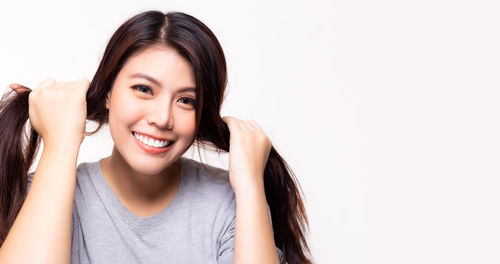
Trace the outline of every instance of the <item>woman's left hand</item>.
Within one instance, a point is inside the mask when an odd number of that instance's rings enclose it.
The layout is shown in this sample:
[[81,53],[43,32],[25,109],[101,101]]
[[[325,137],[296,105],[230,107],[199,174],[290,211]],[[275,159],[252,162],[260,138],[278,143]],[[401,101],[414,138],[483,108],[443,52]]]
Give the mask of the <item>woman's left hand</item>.
[[267,136],[258,124],[254,120],[247,121],[241,120],[230,116],[226,116],[221,119],[227,124],[230,131],[229,167],[228,171],[231,185],[235,193],[244,190],[250,190],[258,188],[264,188],[263,178],[264,172],[272,145]]

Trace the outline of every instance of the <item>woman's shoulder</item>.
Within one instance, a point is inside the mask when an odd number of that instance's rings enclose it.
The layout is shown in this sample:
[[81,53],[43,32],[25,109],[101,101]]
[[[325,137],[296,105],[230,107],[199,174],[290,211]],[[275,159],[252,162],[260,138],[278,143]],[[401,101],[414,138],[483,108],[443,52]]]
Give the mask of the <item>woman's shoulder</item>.
[[188,174],[195,177],[199,180],[204,181],[208,181],[220,184],[229,183],[229,175],[227,170],[222,168],[218,167],[192,159],[185,157],[181,157],[183,173]]
[[205,163],[200,162],[186,157],[181,157],[182,163],[183,180],[185,181],[185,184],[190,186],[193,188],[200,189],[197,191],[205,191],[213,193],[218,192],[221,194],[226,194],[232,192],[232,188],[230,184],[228,170],[221,168]]
[[[79,172],[83,172],[81,171],[86,170],[89,168],[93,165],[95,165],[100,162],[99,161],[96,161],[92,162],[83,162],[79,164],[78,163],[77,170],[77,175],[78,173]],[[37,170],[33,170],[33,171],[27,173],[28,179],[28,183],[31,183],[33,179],[34,175],[36,171]]]
[[[95,169],[100,165],[100,160],[96,160],[98,161],[92,161],[82,162],[77,165],[77,169],[76,171],[77,177],[83,173],[87,173],[88,174],[90,170]],[[34,175],[36,170],[32,171],[27,173],[28,178],[27,176],[28,190],[33,180]]]
[[86,180],[92,178],[101,173],[101,169],[100,165],[101,163],[101,159],[97,159],[99,160],[91,161],[86,161],[82,162],[77,165],[76,174],[77,180],[81,181],[85,179]]

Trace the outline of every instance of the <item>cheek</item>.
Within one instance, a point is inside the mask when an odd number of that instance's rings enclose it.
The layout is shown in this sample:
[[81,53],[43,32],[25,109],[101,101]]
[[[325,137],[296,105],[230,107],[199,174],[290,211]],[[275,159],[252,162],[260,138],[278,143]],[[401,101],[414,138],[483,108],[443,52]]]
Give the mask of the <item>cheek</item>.
[[184,113],[180,114],[176,120],[175,121],[175,126],[177,127],[178,133],[183,134],[183,135],[193,137],[195,132],[195,114],[193,110],[192,112]]
[[141,112],[141,107],[139,104],[131,103],[129,98],[123,98],[117,95],[114,99],[113,97],[110,110],[110,123],[112,119],[119,124],[116,125],[125,125],[127,126],[136,121],[139,116]]

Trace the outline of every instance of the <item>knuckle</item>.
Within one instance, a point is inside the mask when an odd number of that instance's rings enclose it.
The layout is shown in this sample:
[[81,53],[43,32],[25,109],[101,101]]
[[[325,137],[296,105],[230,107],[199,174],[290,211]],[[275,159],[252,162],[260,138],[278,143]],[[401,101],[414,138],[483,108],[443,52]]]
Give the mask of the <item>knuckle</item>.
[[47,94],[52,89],[49,85],[49,87],[42,87],[39,89],[37,89],[38,94],[42,95],[43,94]]
[[83,83],[83,84],[87,86],[90,85],[90,82],[87,78],[83,77],[79,80],[79,81]]

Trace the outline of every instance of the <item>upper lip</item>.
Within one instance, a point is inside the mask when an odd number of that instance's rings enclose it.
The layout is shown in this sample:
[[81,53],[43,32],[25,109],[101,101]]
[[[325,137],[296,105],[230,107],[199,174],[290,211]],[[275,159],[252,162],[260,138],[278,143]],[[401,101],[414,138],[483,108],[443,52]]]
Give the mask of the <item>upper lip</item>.
[[147,138],[151,138],[155,140],[164,141],[173,141],[173,140],[166,138],[161,138],[163,137],[154,136],[146,133],[134,131],[132,132],[143,135],[149,137]]

